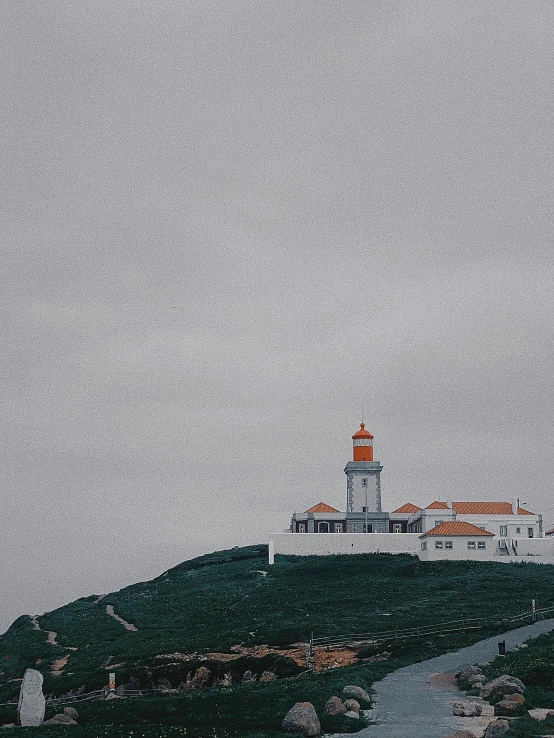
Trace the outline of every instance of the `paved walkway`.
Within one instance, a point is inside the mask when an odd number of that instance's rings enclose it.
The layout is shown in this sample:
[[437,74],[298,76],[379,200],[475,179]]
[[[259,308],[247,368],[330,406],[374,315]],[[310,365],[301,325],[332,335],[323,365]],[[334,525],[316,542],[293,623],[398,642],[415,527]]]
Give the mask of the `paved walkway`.
[[374,685],[376,706],[371,713],[371,719],[377,723],[356,734],[360,738],[440,738],[465,729],[481,735],[486,721],[452,716],[452,703],[466,697],[455,686],[451,677],[439,675],[452,675],[469,665],[482,661],[490,661],[498,655],[498,641],[505,640],[507,649],[513,649],[516,644],[554,629],[554,617],[487,639],[453,653],[449,653],[393,672]]

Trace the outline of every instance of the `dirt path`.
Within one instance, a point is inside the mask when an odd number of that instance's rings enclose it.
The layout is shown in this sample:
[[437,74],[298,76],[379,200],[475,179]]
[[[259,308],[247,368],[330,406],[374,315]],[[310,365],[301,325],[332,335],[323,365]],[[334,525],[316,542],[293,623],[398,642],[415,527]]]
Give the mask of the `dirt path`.
[[106,605],[106,613],[114,618],[124,626],[126,630],[131,631],[138,631],[138,629],[134,624],[129,623],[119,616],[114,612],[114,607],[111,605]]
[[60,645],[57,641],[57,633],[53,631],[44,631],[41,627],[38,620],[38,616],[32,616],[31,621],[35,630],[38,630],[46,633],[48,642],[54,646]]

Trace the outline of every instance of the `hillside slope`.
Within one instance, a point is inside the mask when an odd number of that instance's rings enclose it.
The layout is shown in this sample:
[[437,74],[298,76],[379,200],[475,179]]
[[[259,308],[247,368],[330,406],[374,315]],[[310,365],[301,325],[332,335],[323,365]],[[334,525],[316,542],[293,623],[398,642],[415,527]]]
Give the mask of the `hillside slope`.
[[[45,691],[59,694],[82,685],[92,689],[105,685],[108,671],[116,670],[120,682],[134,676],[140,680],[171,676],[180,660],[189,659],[191,669],[198,666],[200,655],[208,652],[233,653],[241,643],[245,655],[247,647],[266,643],[278,647],[309,639],[312,630],[315,636],[403,628],[465,617],[505,615],[527,610],[533,597],[541,605],[554,604],[554,567],[483,562],[422,562],[410,556],[390,554],[324,557],[278,557],[274,566],[267,566],[267,550],[262,545],[214,553],[184,562],[151,581],[137,584],[104,596],[90,595],[35,619],[23,615],[0,638],[0,702],[14,695],[25,667],[38,667],[45,675]],[[294,672],[294,665],[276,656],[261,665],[283,675]]]

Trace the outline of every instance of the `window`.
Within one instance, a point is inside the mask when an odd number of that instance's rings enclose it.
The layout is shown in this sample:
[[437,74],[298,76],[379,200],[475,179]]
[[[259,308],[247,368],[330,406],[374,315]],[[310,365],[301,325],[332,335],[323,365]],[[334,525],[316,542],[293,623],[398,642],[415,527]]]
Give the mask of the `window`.
[[528,530],[528,536],[529,538],[533,538],[534,536],[534,529],[531,527],[529,527]]
[[475,550],[476,548],[476,542],[474,541],[468,541],[467,545],[469,550]]
[[402,524],[398,523],[394,523],[396,524],[393,524],[393,533],[401,533],[402,531]]
[[342,533],[343,531],[343,524],[341,523],[335,523],[334,525],[334,529],[335,533]]
[[453,542],[451,541],[445,541],[445,549],[453,549]]
[[305,524],[303,523],[299,523],[298,526],[298,532],[301,533],[305,533],[306,529]]
[[486,549],[486,542],[484,541],[479,541],[477,544],[477,546],[479,550],[483,550]]
[[507,526],[503,525],[500,526],[500,531],[499,535],[502,536],[507,536]]
[[435,549],[443,549],[443,541],[435,541]]
[[445,521],[442,520],[435,520],[434,523],[435,527],[439,526],[440,525]]
[[366,478],[362,478],[362,487],[367,487],[368,485],[368,479]]
[[363,532],[372,533],[373,531],[373,525],[371,524],[367,524],[367,531],[366,528],[366,524],[364,524],[363,527]]
[[421,550],[423,551],[427,550],[427,542],[422,542],[421,545]]
[[362,512],[364,513],[368,511],[367,508],[368,507],[362,506]]
[[329,523],[325,522],[319,522],[318,527],[318,532],[321,533],[328,533],[329,531]]
[[521,527],[516,527],[516,534],[521,534]]

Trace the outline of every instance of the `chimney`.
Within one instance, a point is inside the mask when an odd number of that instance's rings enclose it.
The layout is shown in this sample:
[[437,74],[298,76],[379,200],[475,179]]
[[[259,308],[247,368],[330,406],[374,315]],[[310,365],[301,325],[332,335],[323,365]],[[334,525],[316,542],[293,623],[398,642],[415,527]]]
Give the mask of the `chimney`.
[[517,515],[518,513],[518,499],[516,498],[512,498],[512,515]]

